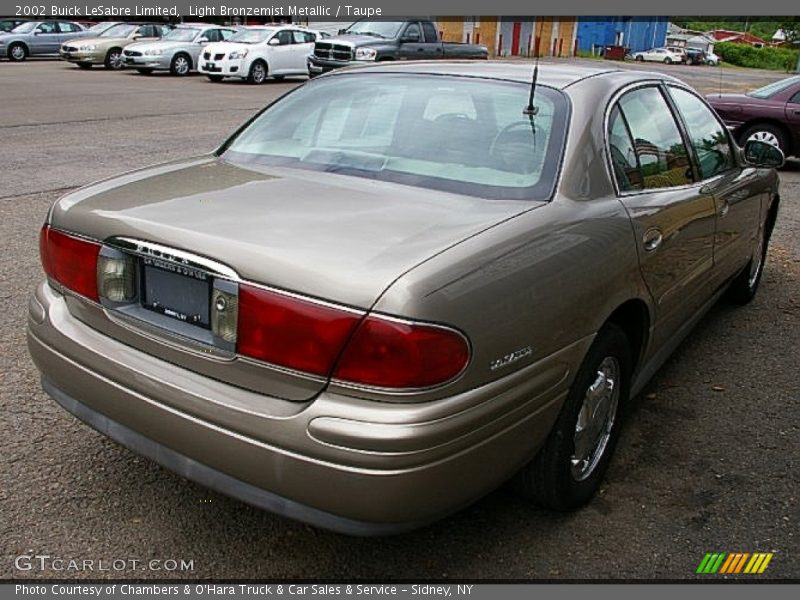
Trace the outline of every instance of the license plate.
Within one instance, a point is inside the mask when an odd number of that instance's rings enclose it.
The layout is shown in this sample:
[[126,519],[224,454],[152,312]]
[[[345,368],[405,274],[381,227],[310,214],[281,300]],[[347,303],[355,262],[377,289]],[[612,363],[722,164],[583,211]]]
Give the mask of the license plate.
[[204,272],[157,259],[145,258],[143,262],[143,285],[142,304],[145,308],[183,322],[205,328],[210,328],[210,312],[211,278]]

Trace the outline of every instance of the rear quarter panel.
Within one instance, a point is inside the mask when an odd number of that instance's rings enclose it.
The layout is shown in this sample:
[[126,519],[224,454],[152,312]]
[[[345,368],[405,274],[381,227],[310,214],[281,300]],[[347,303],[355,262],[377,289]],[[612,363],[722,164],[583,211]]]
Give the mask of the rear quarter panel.
[[[611,94],[606,85],[586,85],[572,94],[573,109],[558,193],[550,203],[532,204],[530,210],[493,227],[428,260],[399,278],[378,301],[374,310],[452,325],[463,331],[472,343],[472,359],[461,379],[448,387],[448,392],[477,387],[549,357],[573,344],[582,351],[572,356],[564,386],[568,385],[593,335],[617,307],[629,299],[638,298],[651,304],[640,274],[635,240],[629,217],[614,193],[606,167],[603,134],[604,108]],[[512,353],[531,348],[525,357],[503,367],[492,369],[492,363]]]

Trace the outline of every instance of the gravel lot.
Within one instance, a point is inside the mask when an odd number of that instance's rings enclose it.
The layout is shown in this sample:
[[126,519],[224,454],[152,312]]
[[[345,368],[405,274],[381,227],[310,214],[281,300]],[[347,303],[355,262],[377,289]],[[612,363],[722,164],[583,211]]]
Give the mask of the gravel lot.
[[[781,172],[783,205],[760,294],[749,307],[716,306],[630,408],[618,450],[601,493],[588,507],[574,514],[552,514],[530,506],[503,488],[456,515],[419,532],[386,539],[355,539],[320,531],[265,513],[184,480],[118,446],[72,418],[44,394],[26,350],[24,332],[28,296],[41,277],[36,238],[49,204],[67,189],[131,168],[210,150],[249,115],[297,82],[270,83],[257,87],[238,83],[212,84],[197,76],[180,81],[165,75],[146,77],[127,72],[82,71],[54,61],[31,61],[21,64],[0,63],[0,156],[3,187],[0,193],[2,261],[0,296],[7,309],[0,313],[0,445],[0,577],[164,577],[167,571],[19,571],[13,558],[21,554],[43,554],[66,559],[180,559],[193,561],[192,571],[168,573],[175,577],[208,578],[691,578],[705,551],[775,551],[766,575],[775,578],[800,578],[800,463],[800,407],[797,383],[800,346],[800,163],[793,161]],[[752,88],[783,76],[769,72],[672,66],[669,70],[704,91],[727,90]]]

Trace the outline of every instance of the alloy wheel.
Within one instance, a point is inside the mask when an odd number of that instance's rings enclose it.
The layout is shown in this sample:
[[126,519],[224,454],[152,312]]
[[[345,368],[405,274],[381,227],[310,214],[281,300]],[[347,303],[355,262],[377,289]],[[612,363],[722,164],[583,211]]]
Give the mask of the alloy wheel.
[[618,359],[612,356],[607,356],[601,361],[594,380],[585,392],[583,403],[577,417],[573,438],[574,450],[571,460],[571,474],[576,481],[582,481],[590,476],[600,461],[608,444],[615,421],[619,402],[621,383],[621,368]]
[[264,67],[261,63],[257,63],[252,67],[253,71],[253,81],[259,84],[263,82],[266,77],[266,73]]
[[747,139],[747,141],[753,140],[765,142],[773,146],[780,148],[780,143],[776,135],[770,131],[763,130],[759,130],[751,134]]
[[109,56],[109,66],[113,69],[121,69],[123,66],[123,58],[121,52],[113,51]]
[[188,60],[183,56],[178,56],[174,62],[174,70],[177,75],[186,75],[190,69]]

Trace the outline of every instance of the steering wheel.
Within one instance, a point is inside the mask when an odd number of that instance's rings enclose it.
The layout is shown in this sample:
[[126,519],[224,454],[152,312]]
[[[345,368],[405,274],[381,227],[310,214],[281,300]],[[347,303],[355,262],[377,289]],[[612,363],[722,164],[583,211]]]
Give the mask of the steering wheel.
[[455,122],[468,121],[473,122],[470,116],[465,113],[444,113],[435,117],[433,120],[437,123]]
[[533,122],[517,121],[504,127],[496,134],[489,147],[489,156],[495,159],[509,171],[521,173],[528,173],[536,171],[536,167],[531,160],[520,162],[519,147],[526,147],[530,149],[529,159],[534,159],[533,144],[536,138],[536,133],[541,131]]

